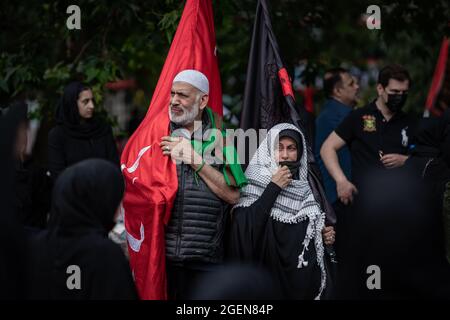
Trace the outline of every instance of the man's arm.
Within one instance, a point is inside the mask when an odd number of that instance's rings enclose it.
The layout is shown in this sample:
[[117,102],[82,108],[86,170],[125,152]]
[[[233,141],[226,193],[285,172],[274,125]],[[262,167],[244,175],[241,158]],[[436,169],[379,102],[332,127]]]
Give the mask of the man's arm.
[[320,152],[321,157],[324,163],[326,168],[335,181],[336,182],[337,192],[339,198],[345,205],[353,201],[353,193],[357,191],[356,187],[350,182],[348,180],[340,166],[338,157],[337,153],[340,149],[346,145],[345,141],[341,138],[333,131],[325,141],[322,146]]
[[323,161],[328,171],[335,181],[338,181],[346,179],[345,175],[342,170],[340,166],[338,157],[337,153],[340,149],[346,145],[345,141],[342,139],[333,131],[324,142],[320,150],[320,154]]
[[[239,199],[239,190],[234,187],[228,186],[222,173],[217,170],[210,165],[205,163],[201,169],[198,173],[199,175],[205,182],[214,194],[226,202],[233,205],[238,203]],[[201,166],[197,164],[194,164],[199,162],[195,161],[194,163],[190,164],[193,169],[196,170]]]

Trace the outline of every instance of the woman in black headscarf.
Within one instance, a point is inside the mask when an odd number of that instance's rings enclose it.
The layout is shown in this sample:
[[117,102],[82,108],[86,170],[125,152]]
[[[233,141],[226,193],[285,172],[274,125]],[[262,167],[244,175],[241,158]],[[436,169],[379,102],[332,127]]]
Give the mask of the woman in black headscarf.
[[64,88],[64,93],[56,111],[56,127],[50,131],[48,139],[48,163],[50,172],[53,180],[67,167],[80,161],[90,158],[100,158],[111,161],[119,167],[119,159],[111,128],[106,122],[95,115],[94,110],[93,94],[90,88],[79,82],[72,82]]
[[53,195],[51,216],[48,230],[36,236],[32,242],[31,273],[29,293],[29,297],[33,299],[135,299],[137,296],[128,263],[120,247],[108,238],[108,233],[114,225],[114,216],[121,201],[124,189],[123,180],[119,169],[109,162],[98,159],[89,159],[81,162],[65,170],[57,180]]
[[284,299],[306,299],[321,298],[327,283],[324,246],[333,244],[335,234],[332,227],[325,227],[325,212],[316,200],[308,179],[308,167],[306,143],[302,132],[292,124],[282,123],[273,127],[259,147],[246,170],[248,185],[242,188],[240,201],[234,208],[230,239],[230,259],[263,267],[270,271],[277,285],[276,291],[281,292]]

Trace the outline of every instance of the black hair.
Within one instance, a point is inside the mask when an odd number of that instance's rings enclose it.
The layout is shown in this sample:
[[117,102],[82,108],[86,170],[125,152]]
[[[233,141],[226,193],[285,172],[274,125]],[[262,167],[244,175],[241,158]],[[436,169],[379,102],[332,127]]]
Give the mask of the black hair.
[[337,68],[333,68],[326,71],[324,76],[323,87],[325,94],[327,98],[331,98],[333,96],[333,92],[337,85],[341,85],[342,83],[342,74],[345,73],[349,73],[348,70],[338,67]]
[[383,88],[387,87],[390,79],[394,79],[402,82],[406,80],[408,80],[409,84],[410,87],[411,85],[411,78],[409,72],[402,66],[398,64],[392,64],[386,66],[380,70],[378,77],[378,84],[382,84]]

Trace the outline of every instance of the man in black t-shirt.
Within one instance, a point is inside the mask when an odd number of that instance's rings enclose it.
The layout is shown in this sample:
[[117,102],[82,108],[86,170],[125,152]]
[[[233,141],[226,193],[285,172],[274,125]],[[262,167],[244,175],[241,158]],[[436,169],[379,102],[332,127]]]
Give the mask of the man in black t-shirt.
[[[390,65],[380,70],[377,87],[378,98],[363,108],[352,111],[324,142],[320,154],[329,173],[336,182],[338,199],[346,206],[355,201],[353,196],[359,193],[356,203],[337,218],[336,240],[340,245],[337,255],[339,261],[338,298],[371,298],[388,297],[393,295],[389,290],[389,279],[393,265],[397,267],[400,256],[391,249],[384,249],[386,240],[396,239],[392,228],[399,231],[398,215],[389,215],[393,210],[393,205],[383,192],[393,192],[379,187],[386,185],[377,180],[392,177],[405,162],[408,157],[407,154],[416,124],[414,119],[401,111],[406,100],[411,81],[408,71],[397,65]],[[366,269],[372,265],[379,266],[384,280],[382,286],[383,290],[369,290],[366,282],[369,276]],[[346,145],[350,149],[352,168],[352,178],[350,182],[346,177],[339,164],[337,151]],[[372,209],[375,203],[388,204],[384,207],[378,205],[376,215]],[[403,199],[404,195],[400,193],[392,197],[398,196]],[[388,254],[389,259],[380,259]],[[398,243],[391,243],[392,248]]]
[[[401,167],[408,158],[407,154],[413,129],[416,125],[416,121],[401,110],[406,101],[411,80],[408,71],[399,65],[388,65],[380,71],[377,87],[378,98],[363,108],[352,111],[326,140],[321,149],[320,153],[327,170],[336,182],[338,198],[345,204],[351,203],[366,172],[382,168],[391,169]],[[352,163],[352,182],[348,181],[338,162],[337,151],[346,145],[350,148]]]

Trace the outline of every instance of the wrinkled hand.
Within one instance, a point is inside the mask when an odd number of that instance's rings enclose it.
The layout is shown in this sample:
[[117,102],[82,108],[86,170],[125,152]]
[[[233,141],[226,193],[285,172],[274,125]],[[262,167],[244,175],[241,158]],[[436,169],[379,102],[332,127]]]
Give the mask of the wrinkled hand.
[[196,164],[200,165],[202,162],[201,156],[196,153],[193,148],[191,143],[188,139],[181,137],[177,137],[163,136],[161,140],[160,146],[164,155],[169,156],[178,163],[183,162],[186,164],[196,165]]
[[287,166],[281,166],[283,167],[278,168],[276,172],[273,174],[272,179],[271,181],[278,185],[281,189],[287,187],[292,180],[292,175],[290,171]]
[[343,204],[347,205],[353,202],[353,194],[357,194],[358,192],[357,188],[350,182],[349,181],[345,179],[346,180],[338,181],[336,184],[338,197]]
[[385,154],[387,155],[383,155],[380,159],[384,166],[389,169],[395,168],[403,166],[408,157],[409,156],[398,154]]
[[322,229],[322,233],[323,239],[325,245],[333,245],[335,241],[335,237],[336,233],[333,226],[329,226]]

